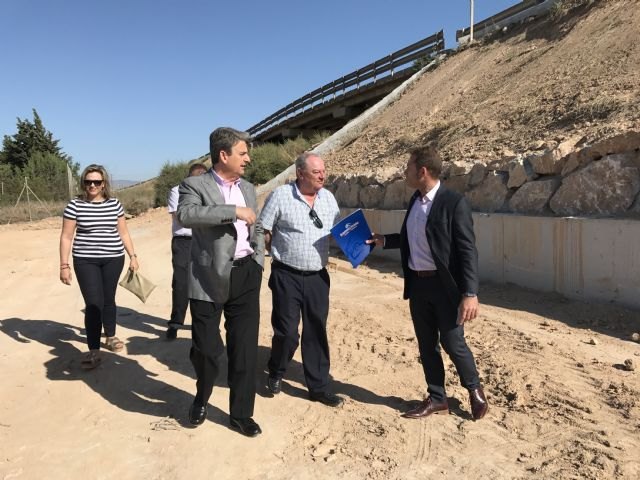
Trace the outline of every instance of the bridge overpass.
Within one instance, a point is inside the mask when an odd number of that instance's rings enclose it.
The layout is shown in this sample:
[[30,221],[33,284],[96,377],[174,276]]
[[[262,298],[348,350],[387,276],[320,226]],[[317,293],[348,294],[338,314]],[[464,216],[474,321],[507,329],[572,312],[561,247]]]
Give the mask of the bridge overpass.
[[371,63],[317,89],[294,101],[248,129],[248,131],[257,142],[279,141],[320,130],[337,131],[349,121],[382,99],[418,70],[415,65],[427,60],[444,49],[444,38],[442,30],[437,33]]
[[[349,121],[382,99],[425,64],[436,54],[445,49],[443,31],[432,35],[333,81],[295,100],[288,105],[247,129],[257,142],[280,141],[320,130],[337,131]],[[480,38],[532,17],[546,14],[557,0],[522,0],[522,1],[474,25],[474,38]],[[458,44],[468,43],[470,36],[470,27],[457,30],[456,37]]]

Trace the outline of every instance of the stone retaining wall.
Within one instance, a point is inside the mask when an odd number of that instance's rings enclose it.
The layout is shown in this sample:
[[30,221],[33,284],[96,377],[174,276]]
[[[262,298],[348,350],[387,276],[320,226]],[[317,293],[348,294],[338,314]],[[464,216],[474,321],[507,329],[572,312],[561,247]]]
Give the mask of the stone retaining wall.
[[[577,137],[558,144],[541,144],[533,151],[492,161],[462,161],[446,162],[442,174],[443,183],[450,188],[464,194],[470,202],[474,211],[490,213],[495,212],[555,216],[617,216],[640,217],[640,132],[628,132],[590,145]],[[403,169],[398,169],[382,176],[352,175],[329,176],[326,186],[334,193],[340,207],[390,210],[404,209],[413,191],[405,186]]]

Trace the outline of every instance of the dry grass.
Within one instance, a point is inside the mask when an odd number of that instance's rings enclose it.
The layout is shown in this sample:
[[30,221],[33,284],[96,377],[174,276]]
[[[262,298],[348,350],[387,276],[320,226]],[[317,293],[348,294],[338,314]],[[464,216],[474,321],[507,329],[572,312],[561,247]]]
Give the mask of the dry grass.
[[585,5],[591,5],[596,0],[558,0],[553,5],[550,10],[550,16],[553,21],[556,21],[562,18],[567,14],[573,9]]
[[19,223],[39,220],[54,216],[61,216],[67,202],[63,201],[40,202],[34,201],[30,202],[30,204],[25,201],[21,201],[18,205],[8,205],[0,206],[0,224]]
[[136,216],[150,209],[155,207],[155,189],[156,181],[153,179],[137,185],[116,191],[115,195],[123,205],[126,213]]

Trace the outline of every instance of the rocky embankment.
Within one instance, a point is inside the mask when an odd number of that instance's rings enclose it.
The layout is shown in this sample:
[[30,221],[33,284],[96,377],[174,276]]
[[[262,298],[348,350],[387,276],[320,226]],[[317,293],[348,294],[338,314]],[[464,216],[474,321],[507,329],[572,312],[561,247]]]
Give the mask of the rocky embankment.
[[[475,211],[561,216],[640,216],[640,132],[628,132],[589,145],[584,138],[573,138],[557,144],[541,142],[526,153],[508,156],[487,163],[477,160],[445,162],[442,178],[446,186],[465,195]],[[384,170],[372,175],[344,174],[331,176],[327,182],[341,206],[346,207],[389,210],[406,208],[411,192],[404,184],[402,168]]]

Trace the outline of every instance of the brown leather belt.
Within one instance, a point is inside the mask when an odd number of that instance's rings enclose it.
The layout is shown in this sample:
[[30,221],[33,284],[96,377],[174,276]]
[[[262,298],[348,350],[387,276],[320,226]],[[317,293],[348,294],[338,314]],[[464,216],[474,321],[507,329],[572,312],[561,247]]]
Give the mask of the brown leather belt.
[[418,277],[424,278],[425,277],[433,277],[437,275],[437,270],[432,270],[416,271],[412,270],[413,273]]

